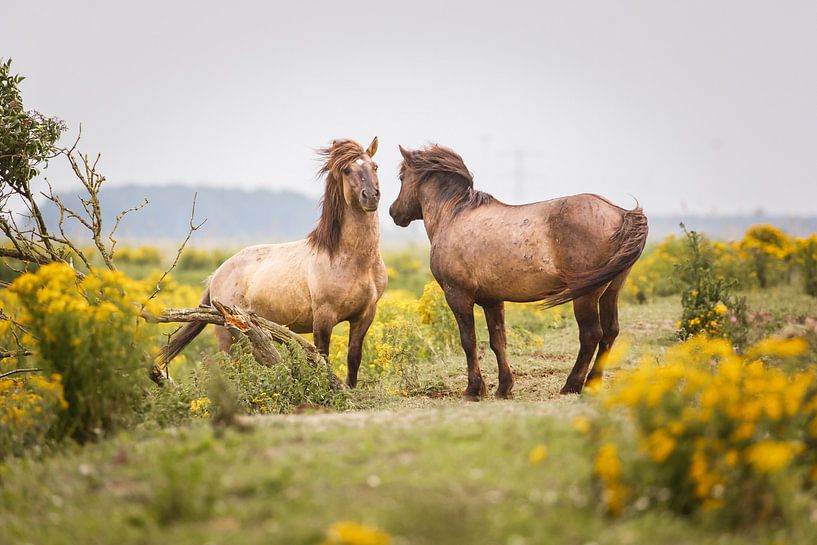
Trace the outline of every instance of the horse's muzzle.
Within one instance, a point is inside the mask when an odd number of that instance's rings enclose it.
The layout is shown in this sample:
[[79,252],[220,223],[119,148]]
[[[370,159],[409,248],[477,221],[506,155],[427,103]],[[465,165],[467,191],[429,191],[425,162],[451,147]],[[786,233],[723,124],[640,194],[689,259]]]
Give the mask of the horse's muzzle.
[[410,224],[410,220],[409,220],[404,217],[400,217],[400,215],[396,213],[393,205],[389,211],[391,217],[395,224],[401,227],[406,227]]
[[362,209],[367,212],[373,212],[377,210],[379,205],[379,197],[373,197],[375,198],[361,199],[361,205]]

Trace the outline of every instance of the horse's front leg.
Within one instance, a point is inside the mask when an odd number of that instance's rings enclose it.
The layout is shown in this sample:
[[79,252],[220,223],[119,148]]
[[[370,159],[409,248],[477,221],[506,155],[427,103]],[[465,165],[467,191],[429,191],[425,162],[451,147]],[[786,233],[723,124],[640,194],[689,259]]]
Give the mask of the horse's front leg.
[[486,395],[486,386],[482,377],[478,359],[473,310],[474,302],[473,298],[461,292],[446,289],[445,293],[446,299],[456,319],[460,334],[461,343],[466,356],[468,372],[468,385],[463,394],[464,399],[471,401],[478,401]]
[[512,391],[514,384],[514,380],[512,370],[508,362],[506,347],[507,342],[506,337],[504,307],[503,301],[498,303],[481,305],[485,312],[486,321],[489,333],[490,343],[491,349],[495,354],[498,366],[498,384],[495,396],[501,399],[508,399],[512,398]]
[[350,321],[350,327],[347,362],[347,376],[346,383],[351,389],[356,386],[359,367],[361,362],[362,354],[362,349],[365,336],[374,318],[376,308],[373,304],[372,307],[366,310],[362,315],[355,319]]

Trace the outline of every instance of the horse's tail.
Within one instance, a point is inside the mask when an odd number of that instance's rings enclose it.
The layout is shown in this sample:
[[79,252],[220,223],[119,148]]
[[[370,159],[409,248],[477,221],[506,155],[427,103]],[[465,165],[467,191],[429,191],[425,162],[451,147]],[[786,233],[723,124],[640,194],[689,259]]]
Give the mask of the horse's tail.
[[[162,349],[160,353],[157,357],[157,362],[161,367],[165,366],[187,346],[206,326],[207,322],[190,322],[181,328]],[[209,286],[202,295],[201,305],[211,305]]]
[[616,248],[614,253],[608,262],[600,268],[576,275],[565,275],[562,279],[564,284],[559,289],[545,298],[544,303],[545,308],[556,306],[567,302],[592,292],[613,280],[616,276],[632,267],[640,256],[644,248],[648,234],[648,221],[641,207],[637,205],[635,209],[625,212],[621,226],[610,238],[611,245]]

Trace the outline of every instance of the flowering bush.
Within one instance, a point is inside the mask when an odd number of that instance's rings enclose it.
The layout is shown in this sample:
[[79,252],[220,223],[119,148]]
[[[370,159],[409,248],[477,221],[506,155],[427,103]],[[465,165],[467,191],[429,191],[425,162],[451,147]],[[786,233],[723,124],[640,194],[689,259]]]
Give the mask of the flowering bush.
[[795,246],[791,238],[778,228],[770,225],[756,225],[747,230],[739,246],[742,251],[746,252],[751,269],[760,287],[765,288],[776,284],[789,277],[791,266],[791,258],[795,252]]
[[817,234],[812,234],[809,237],[797,240],[797,249],[804,291],[809,295],[817,298]]
[[733,341],[738,342],[745,341],[745,304],[730,296],[730,291],[735,285],[735,281],[717,277],[713,271],[713,258],[704,238],[695,231],[685,231],[687,239],[687,257],[676,265],[679,278],[684,286],[681,299],[683,310],[681,319],[678,324],[678,335],[682,340],[699,333],[705,333],[711,336],[727,336],[730,332]]
[[0,378],[0,460],[11,455],[23,455],[28,448],[43,445],[46,441],[48,432],[59,411],[63,411],[67,408],[60,375],[54,374],[47,378],[37,375],[20,378]]
[[[735,353],[727,341],[699,336],[668,350],[661,364],[646,356],[635,370],[619,373],[609,391],[599,395],[605,410],[622,409],[635,436],[636,449],[630,449],[620,426],[599,420],[588,430],[598,447],[593,466],[602,500],[608,512],[617,513],[635,500],[664,503],[677,512],[717,511],[719,519],[737,524],[785,515],[790,497],[817,478],[817,374],[812,367],[799,369],[800,358],[808,348],[803,339],[768,339],[750,348],[744,357]],[[784,369],[786,363],[793,367],[790,373]]]
[[[67,408],[59,412],[50,432],[57,438],[69,436],[81,442],[99,434],[112,431],[131,418],[141,395],[141,385],[147,378],[148,357],[146,351],[156,330],[140,320],[138,300],[147,298],[145,284],[128,278],[122,273],[96,269],[79,282],[74,270],[64,263],[41,266],[37,272],[21,275],[8,288],[7,298],[11,304],[11,312],[23,332],[22,343],[33,351],[33,356],[21,357],[20,361],[31,360],[34,366],[42,368],[45,373],[56,373],[61,376]],[[156,311],[156,303],[150,303],[151,310]]]

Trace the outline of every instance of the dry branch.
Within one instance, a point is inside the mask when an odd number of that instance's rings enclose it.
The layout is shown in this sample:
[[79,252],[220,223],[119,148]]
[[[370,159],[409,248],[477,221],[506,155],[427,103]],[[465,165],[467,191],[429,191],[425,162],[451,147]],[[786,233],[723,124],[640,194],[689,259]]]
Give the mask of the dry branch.
[[175,323],[202,322],[226,327],[234,332],[239,332],[247,336],[253,348],[253,355],[260,364],[271,366],[280,362],[280,355],[273,343],[294,344],[302,350],[311,365],[325,368],[334,387],[339,389],[344,387],[342,381],[335,375],[327,361],[313,344],[285,327],[249,312],[237,308],[223,305],[215,299],[212,306],[202,306],[195,308],[168,309],[156,316],[143,310],[141,315],[148,320],[159,323]]
[[39,372],[42,369],[38,368],[19,368],[21,369],[16,369],[0,374],[0,379],[6,378],[19,373]]

